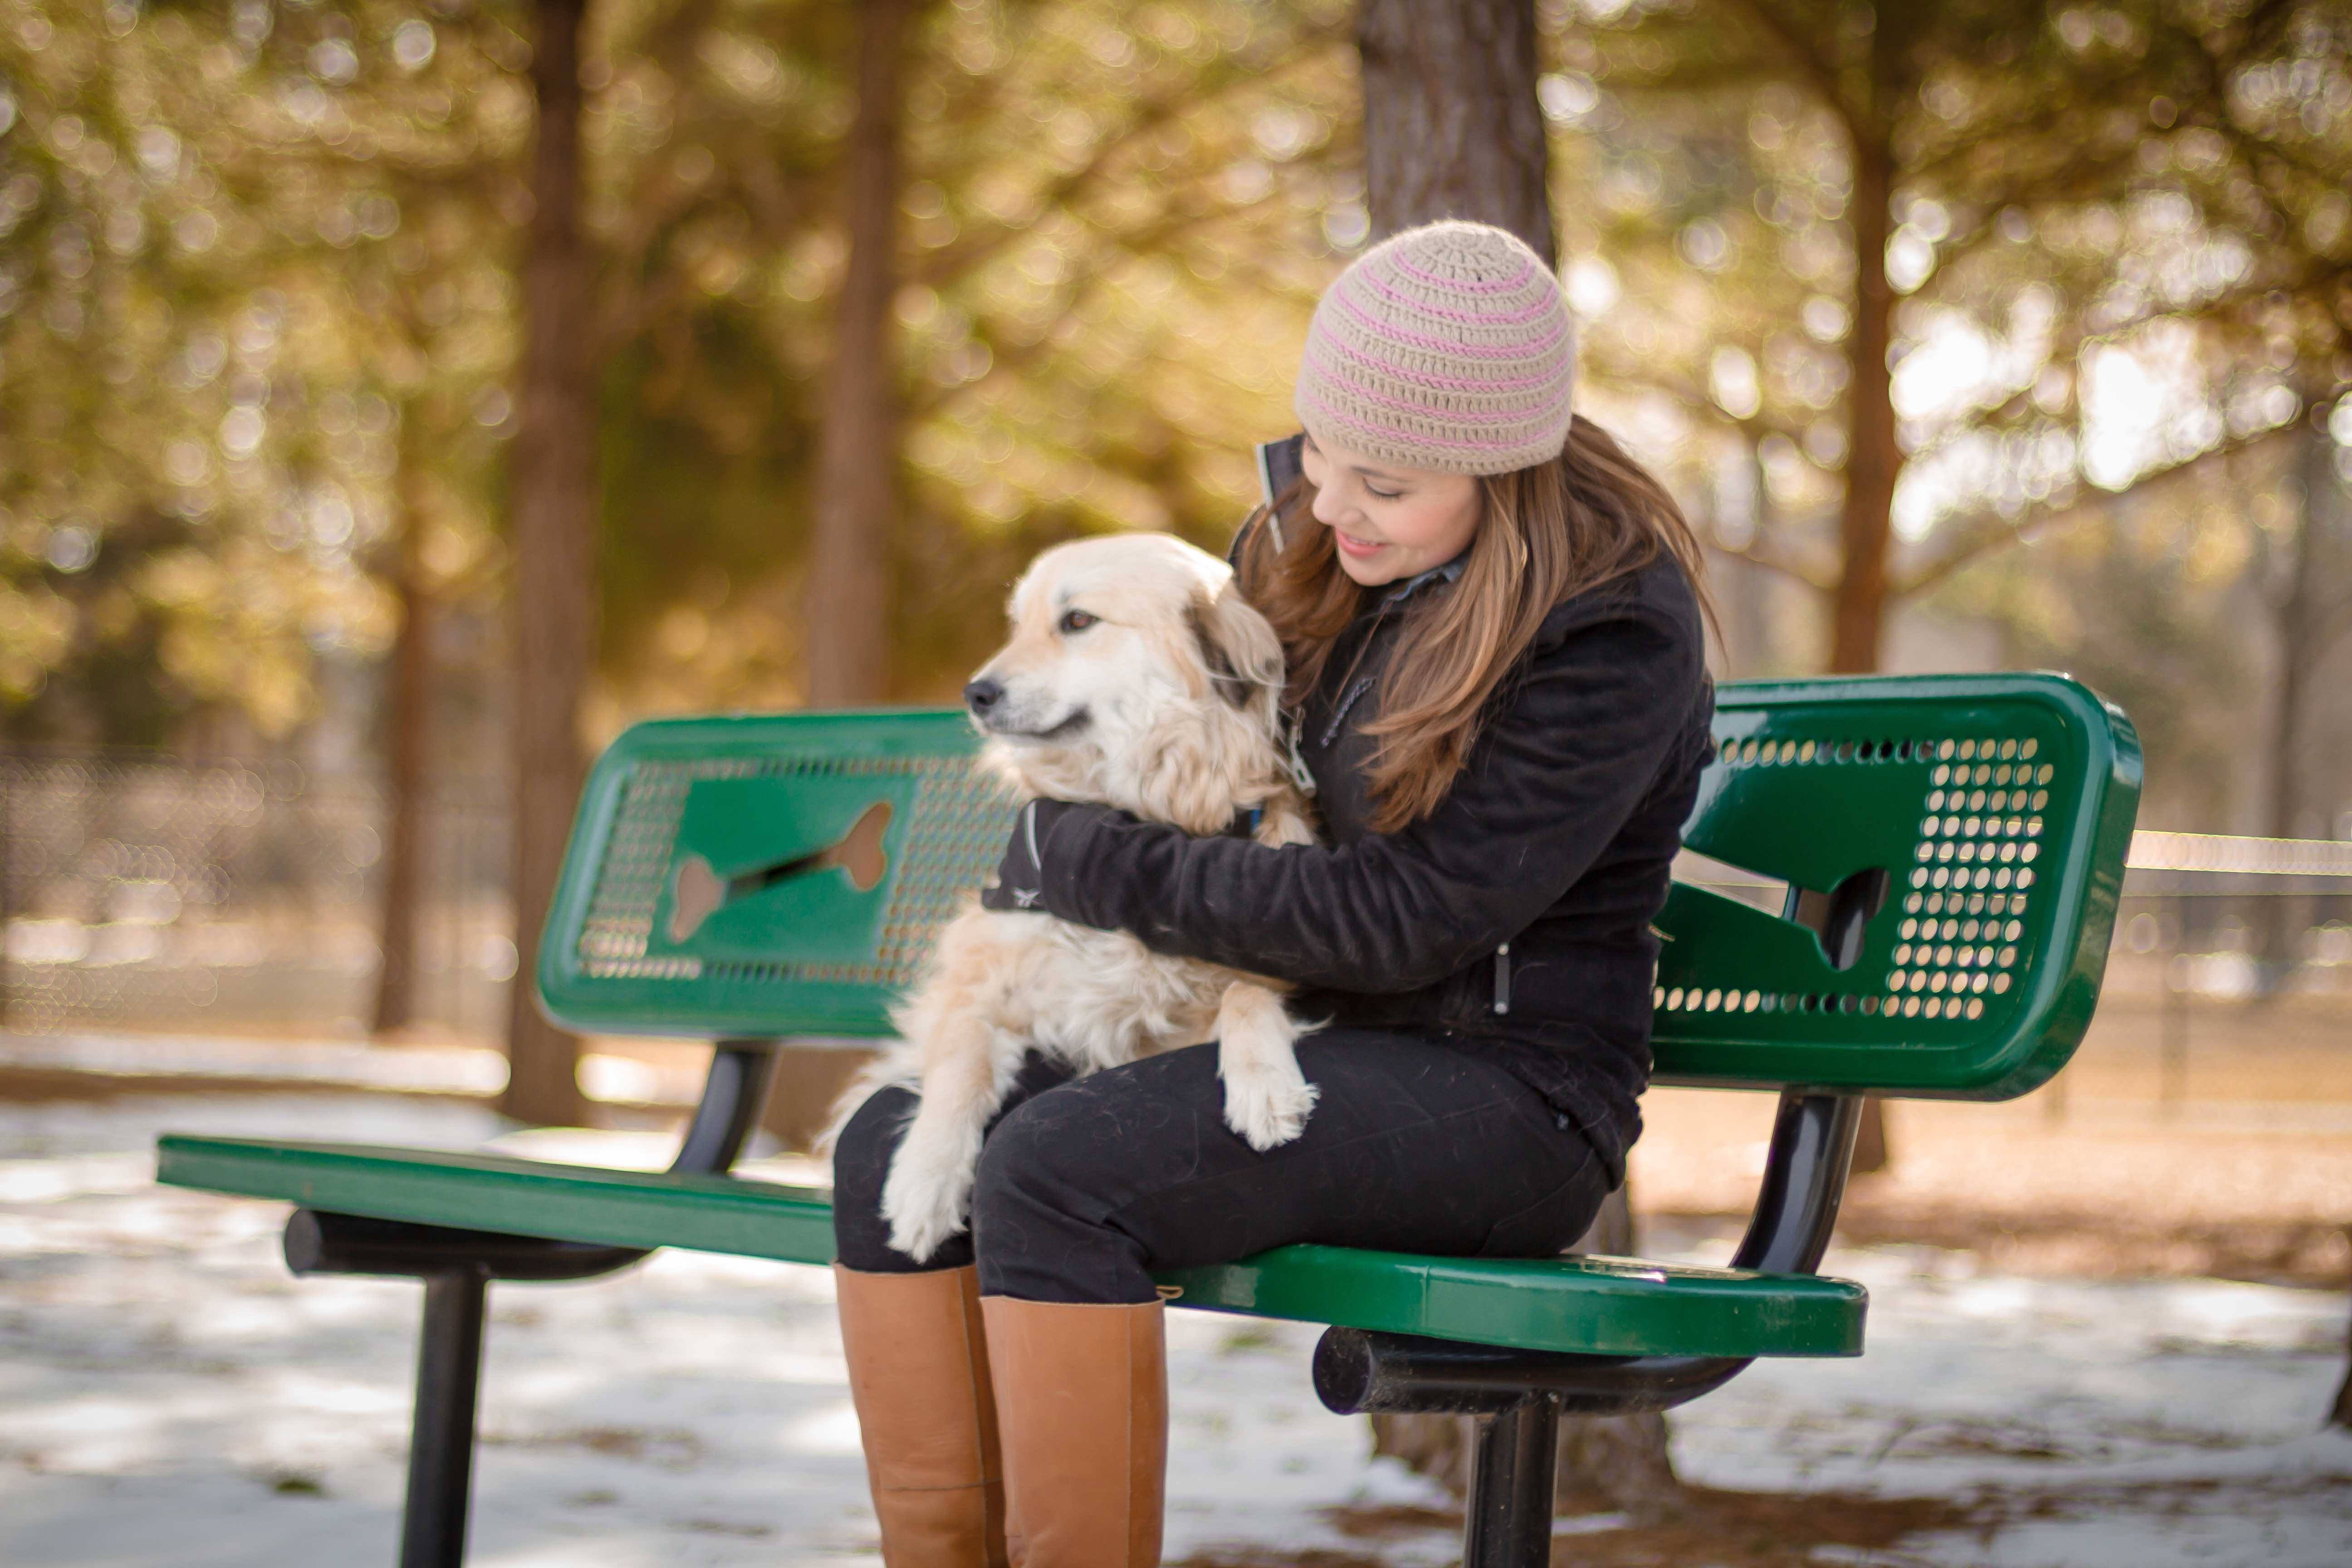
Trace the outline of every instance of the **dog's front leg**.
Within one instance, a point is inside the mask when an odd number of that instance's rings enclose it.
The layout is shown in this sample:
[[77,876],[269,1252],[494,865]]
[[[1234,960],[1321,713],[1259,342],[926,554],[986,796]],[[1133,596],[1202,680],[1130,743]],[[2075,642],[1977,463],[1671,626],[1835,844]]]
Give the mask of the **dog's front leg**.
[[1318,1089],[1305,1079],[1296,1057],[1297,1025],[1288,1015],[1280,995],[1264,986],[1246,981],[1230,984],[1222,998],[1218,1016],[1220,1075],[1224,1081],[1225,1122],[1255,1149],[1264,1152],[1299,1137],[1318,1097]]
[[890,1224],[892,1247],[919,1262],[927,1261],[944,1243],[965,1229],[983,1132],[1001,1099],[992,1049],[994,1028],[969,1013],[937,1020],[937,1031],[928,1041],[918,1110],[894,1156],[883,1194],[882,1213]]

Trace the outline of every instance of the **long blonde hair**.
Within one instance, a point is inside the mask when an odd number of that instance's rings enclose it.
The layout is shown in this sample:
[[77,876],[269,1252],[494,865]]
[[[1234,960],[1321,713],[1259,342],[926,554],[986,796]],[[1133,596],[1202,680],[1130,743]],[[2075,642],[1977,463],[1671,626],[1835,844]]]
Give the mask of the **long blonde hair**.
[[[1379,717],[1366,730],[1379,741],[1367,784],[1376,805],[1372,829],[1390,833],[1430,814],[1450,790],[1496,696],[1552,608],[1567,598],[1650,564],[1663,551],[1679,563],[1712,623],[1701,547],[1673,496],[1601,427],[1577,416],[1561,456],[1551,463],[1480,479],[1482,514],[1461,575],[1450,592],[1415,595],[1382,679]],[[1295,706],[1319,684],[1339,636],[1358,615],[1367,593],[1339,569],[1330,530],[1310,520],[1315,489],[1302,478],[1287,487],[1272,506],[1283,527],[1250,526],[1238,568],[1245,596],[1269,619],[1283,640],[1289,671],[1286,702]]]

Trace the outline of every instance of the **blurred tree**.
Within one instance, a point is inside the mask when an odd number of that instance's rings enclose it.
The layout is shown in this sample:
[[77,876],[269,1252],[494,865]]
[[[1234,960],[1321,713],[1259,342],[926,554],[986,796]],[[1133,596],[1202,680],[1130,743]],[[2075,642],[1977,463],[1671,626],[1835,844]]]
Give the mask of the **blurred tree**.
[[[1339,3],[1254,5],[1206,0],[1136,8],[1064,3],[922,5],[910,18],[904,53],[894,287],[882,292],[892,348],[875,392],[896,403],[897,528],[865,536],[886,549],[887,698],[950,694],[1001,634],[1000,589],[1042,545],[1088,529],[1167,525],[1218,545],[1250,500],[1249,443],[1288,427],[1286,349],[1297,337],[1329,261],[1324,222],[1360,240],[1353,173],[1332,160],[1354,115]],[[826,7],[721,5],[703,9],[673,46],[616,26],[595,116],[596,229],[614,257],[614,380],[607,386],[605,679],[599,726],[647,709],[805,700],[815,473],[836,363],[826,352],[849,272],[845,164],[859,14]]]
[[[1607,6],[1608,22],[1556,27],[1560,68],[1543,84],[1556,122],[1586,130],[1592,152],[1571,165],[1573,250],[1611,302],[1628,276],[1642,297],[1622,328],[1594,334],[1603,376],[1637,382],[1671,422],[1737,429],[1756,450],[1784,519],[1834,509],[1831,537],[1743,541],[1742,553],[1819,588],[1832,604],[1824,663],[1834,669],[1875,668],[1887,604],[1927,589],[2075,504],[2083,480],[2110,490],[2212,447],[2155,451],[2119,473],[2093,452],[2075,363],[2162,326],[2281,286],[2233,223],[2201,224],[2181,195],[2192,174],[2218,190],[2250,177],[2213,125],[2231,114],[2229,83],[2281,42],[2217,12],[2200,28],[2158,5],[2094,11],[2001,0],[1891,13],[1792,0],[1727,0],[1708,8]],[[2231,440],[2266,437],[2276,418],[2228,429]]]
[[[2274,624],[2276,671],[2269,725],[2264,827],[2272,837],[2328,837],[2333,792],[2313,776],[2309,760],[2320,751],[2316,732],[2321,716],[2314,684],[2336,646],[2352,628],[2352,555],[2336,458],[2340,448],[2328,433],[2328,416],[2333,408],[2352,405],[2339,401],[2337,385],[2307,386],[2301,403],[2307,412],[2294,431],[2285,494],[2284,538],[2276,543],[2276,580],[2269,595]],[[2313,905],[2309,897],[2296,895],[2254,900],[2254,950],[2258,963],[2257,1000],[2278,996],[2300,966]]]
[[[1340,5],[1193,0],[1130,9],[1093,1],[914,6],[902,47],[896,186],[866,213],[895,214],[891,273],[859,309],[882,308],[887,348],[858,371],[894,411],[895,437],[861,474],[896,488],[896,523],[855,535],[881,552],[889,700],[950,694],[1002,634],[1001,591],[1037,548],[1084,531],[1169,526],[1219,547],[1251,497],[1250,442],[1288,428],[1286,352],[1329,268],[1327,215],[1343,237],[1361,239],[1352,173],[1333,162],[1353,114]],[[604,11],[589,41],[590,226],[606,259],[602,675],[591,714],[601,733],[644,711],[808,701],[820,608],[835,610],[814,539],[820,454],[845,363],[832,350],[851,283],[880,275],[849,262],[852,195],[872,187],[847,175],[862,9],[733,0],[696,6],[649,0]],[[793,1101],[823,1099],[834,1056],[773,1097],[779,1132],[793,1136]]]
[[530,180],[530,211],[520,267],[522,338],[512,471],[514,693],[513,898],[519,967],[507,1026],[509,1077],[500,1109],[521,1121],[572,1124],[584,1120],[575,1040],[540,1013],[534,983],[539,944],[586,772],[582,700],[594,658],[596,595],[598,366],[593,259],[582,228],[580,41],[586,0],[535,0],[530,71],[535,113]]
[[1374,238],[1440,218],[1474,216],[1520,235],[1548,264],[1553,260],[1555,238],[1547,186],[1548,159],[1543,119],[1535,92],[1538,60],[1534,0],[1461,0],[1447,5],[1415,5],[1410,0],[1363,0],[1358,15],[1357,45],[1363,85],[1365,184]]
[[807,700],[812,705],[836,707],[877,702],[888,689],[890,552],[898,522],[898,428],[892,310],[899,279],[899,214],[902,198],[900,130],[905,58],[918,14],[916,0],[870,0],[858,9],[855,81],[856,102],[842,167],[845,264],[839,287],[816,475],[814,532],[803,604]]
[[[283,736],[311,711],[315,658],[373,653],[390,634],[390,602],[357,561],[384,522],[373,483],[389,432],[373,402],[346,378],[351,345],[305,178],[257,183],[244,158],[253,134],[303,116],[340,125],[331,97],[308,71],[287,79],[284,93],[257,100],[251,77],[268,50],[269,13],[249,6],[146,15],[122,4],[26,14],[0,36],[0,690],[18,737],[207,744],[240,731]],[[348,208],[345,244],[363,237]]]
[[416,492],[426,466],[421,410],[404,409],[399,431],[399,523],[385,570],[398,595],[400,624],[389,663],[388,734],[384,749],[386,824],[383,838],[378,972],[370,1030],[379,1036],[404,1028],[417,1021],[416,963],[423,893],[424,804],[431,776],[432,599],[421,554],[424,503]]

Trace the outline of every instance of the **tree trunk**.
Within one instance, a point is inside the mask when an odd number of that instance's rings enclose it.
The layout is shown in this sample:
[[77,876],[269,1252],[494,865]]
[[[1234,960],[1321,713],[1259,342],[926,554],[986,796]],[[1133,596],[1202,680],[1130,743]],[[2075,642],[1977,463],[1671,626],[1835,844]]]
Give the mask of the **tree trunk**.
[[[2294,437],[2297,500],[2294,525],[2285,547],[2284,595],[2277,615],[2277,671],[2273,700],[2265,830],[2272,837],[2298,837],[2305,832],[2305,757],[2312,743],[2310,684],[2329,650],[2326,553],[2322,547],[2334,484],[2332,440],[2313,416],[2326,405],[2305,387],[2306,417]],[[2291,893],[2252,900],[2259,980],[2254,998],[2264,1002],[2279,994],[2299,966],[2309,900]]]
[[887,690],[891,548],[898,510],[896,362],[891,310],[898,285],[898,216],[900,177],[900,79],[915,0],[866,0],[858,9],[857,103],[845,157],[844,217],[849,247],[826,384],[804,615],[806,701],[816,708],[876,702]]
[[1856,277],[1854,322],[1849,344],[1849,424],[1845,491],[1840,522],[1842,568],[1833,596],[1832,642],[1829,668],[1832,673],[1866,673],[1878,668],[1887,588],[1891,503],[1902,460],[1896,440],[1887,353],[1892,339],[1894,298],[1885,270],[1892,170],[1886,149],[1862,145],[1857,138],[1851,215]]
[[[1849,211],[1855,271],[1854,321],[1849,343],[1848,436],[1844,493],[1840,521],[1841,570],[1832,596],[1832,631],[1829,665],[1832,673],[1868,673],[1879,668],[1889,581],[1892,500],[1904,459],[1896,437],[1888,353],[1893,339],[1895,300],[1885,266],[1895,164],[1879,101],[1850,116],[1853,185]],[[1857,1175],[1884,1171],[1892,1162],[1882,1102],[1865,1096],[1851,1169]],[[1894,19],[1883,16],[1872,40],[1877,100],[1887,96]]]
[[1549,265],[1555,258],[1555,239],[1549,199],[1547,132],[1536,94],[1538,64],[1534,0],[1457,0],[1436,5],[1423,0],[1361,0],[1357,36],[1363,89],[1366,193],[1372,238],[1447,216],[1493,223],[1521,237]]
[[586,0],[536,0],[537,33],[530,67],[538,115],[530,184],[533,205],[522,267],[523,344],[518,428],[511,459],[514,636],[516,667],[513,899],[518,969],[511,990],[509,1024],[510,1079],[500,1107],[510,1117],[539,1123],[577,1123],[586,1108],[576,1080],[576,1041],[540,1014],[533,986],[539,942],[586,771],[577,717],[593,656],[595,612],[597,387],[592,338],[592,259],[579,224],[581,181],[579,37]]
[[1849,1175],[1873,1174],[1886,1170],[1892,1163],[1883,1100],[1876,1095],[1864,1095],[1857,1126],[1854,1146],[1849,1167]]
[[[2348,1367],[2345,1379],[2340,1384],[2324,1425],[2352,1431],[2352,1367]],[[2347,1333],[2347,1354],[2352,1356],[2352,1333]],[[2347,1226],[2347,1236],[2352,1237],[2352,1226]]]
[[386,805],[379,944],[382,954],[373,1018],[373,1032],[381,1035],[406,1026],[416,1019],[415,954],[420,911],[423,807],[427,786],[432,650],[432,605],[425,587],[419,556],[424,516],[415,498],[421,456],[420,408],[412,403],[401,412],[399,486],[401,501],[396,584],[402,616],[392,659],[391,710],[385,774]]

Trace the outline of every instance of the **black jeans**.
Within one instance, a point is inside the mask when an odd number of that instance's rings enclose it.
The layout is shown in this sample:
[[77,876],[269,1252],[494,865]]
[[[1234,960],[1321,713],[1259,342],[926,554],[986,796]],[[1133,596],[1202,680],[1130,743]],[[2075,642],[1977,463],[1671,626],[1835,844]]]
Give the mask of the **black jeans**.
[[979,1263],[982,1293],[1066,1303],[1144,1303],[1155,1299],[1152,1270],[1227,1262],[1279,1245],[1306,1242],[1413,1253],[1528,1258],[1555,1255],[1584,1233],[1613,1183],[1584,1136],[1517,1078],[1436,1039],[1343,1027],[1302,1037],[1298,1060],[1321,1094],[1300,1139],[1261,1154],[1224,1125],[1214,1046],[1184,1048],[1080,1078],[1033,1053],[983,1142],[971,1229],[921,1266],[891,1248],[879,1205],[888,1165],[919,1097],[903,1088],[878,1091],[847,1122],[835,1152],[835,1222],[839,1261],[856,1270],[900,1273]]

